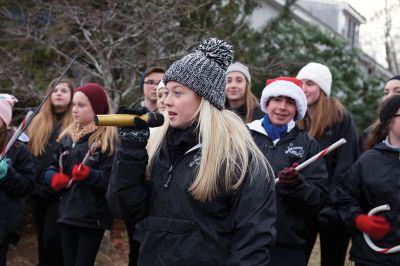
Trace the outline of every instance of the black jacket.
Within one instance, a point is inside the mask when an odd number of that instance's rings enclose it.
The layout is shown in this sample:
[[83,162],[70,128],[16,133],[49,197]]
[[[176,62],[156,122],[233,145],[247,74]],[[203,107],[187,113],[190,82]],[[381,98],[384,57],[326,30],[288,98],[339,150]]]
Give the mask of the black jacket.
[[56,140],[58,137],[62,120],[60,120],[55,128],[52,133],[48,142],[42,155],[38,156],[33,156],[34,166],[36,175],[35,178],[35,186],[31,194],[32,200],[40,200],[51,201],[58,200],[59,193],[53,191],[47,184],[43,183],[43,179],[42,175],[45,169],[49,167],[55,152],[58,148],[58,144]]
[[230,193],[222,193],[210,202],[200,202],[194,199],[188,188],[194,180],[201,157],[201,146],[198,145],[188,150],[173,163],[171,153],[177,155],[176,150],[172,150],[165,140],[160,151],[154,158],[151,177],[149,182],[144,182],[145,170],[148,158],[144,147],[136,147],[122,143],[119,148],[114,163],[107,198],[111,208],[116,216],[138,222],[134,237],[142,243],[139,258],[139,265],[267,265],[269,260],[268,247],[273,244],[276,232],[274,227],[276,211],[274,185],[272,172],[268,181],[265,177],[266,173],[257,172],[250,183],[250,176],[246,176],[244,183],[237,190]]
[[[227,107],[227,109],[232,111],[234,112],[241,117],[242,120],[244,120],[247,112],[247,109],[245,104],[244,104],[237,108],[231,108]],[[260,105],[258,104],[253,108],[253,112],[252,121],[257,120],[263,118],[265,114],[261,109]]]
[[363,237],[362,232],[355,227],[355,219],[358,214],[365,214],[375,207],[387,204],[391,206],[391,211],[379,213],[378,215],[385,216],[391,224],[392,229],[390,233],[381,240],[373,241],[378,247],[387,248],[400,245],[399,224],[398,216],[400,209],[400,153],[394,151],[381,142],[370,150],[366,151],[347,173],[340,188],[338,193],[339,213],[345,223],[352,234],[352,245],[350,253],[350,258],[356,262],[367,265],[380,266],[389,266],[400,265],[400,253],[388,254],[379,254],[368,247]]
[[32,158],[26,146],[21,142],[17,141],[12,147],[4,160],[6,160],[8,167],[7,173],[5,177],[0,179],[0,244],[6,242],[10,242],[14,244],[18,242],[23,223],[26,203],[25,200],[26,196],[31,192],[34,186],[34,175]]
[[[81,227],[97,229],[110,229],[112,224],[113,217],[108,207],[105,197],[106,190],[108,185],[110,172],[112,165],[113,156],[106,154],[102,154],[99,149],[89,158],[87,165],[97,177],[94,183],[89,182],[88,179],[83,181],[76,181],[72,183],[71,187],[63,190],[60,197],[59,216],[57,222]],[[60,144],[60,149],[55,153],[53,165],[58,167],[58,159],[61,152],[68,150],[69,154],[64,157],[63,168],[65,173],[71,178],[73,165],[81,163],[88,150],[88,140],[91,135],[86,135],[80,139],[77,143],[73,144],[72,139],[68,136],[63,139]]]
[[[301,182],[295,187],[291,188],[276,187],[277,203],[277,218],[276,225],[278,234],[277,237],[277,245],[300,245],[306,243],[306,237],[307,228],[305,218],[310,215],[315,215],[322,208],[326,198],[328,195],[327,190],[328,186],[327,181],[327,171],[323,160],[318,160],[300,171]],[[248,124],[254,139],[260,149],[266,157],[271,165],[276,176],[283,169],[289,167],[296,162],[300,164],[319,152],[319,144],[305,132],[295,127],[275,144],[270,140],[262,126],[262,119]]]
[[342,120],[334,124],[331,128],[327,129],[323,136],[318,139],[317,140],[321,148],[324,149],[331,145],[342,138],[346,138],[346,143],[333,151],[324,156],[324,158],[328,172],[329,184],[329,192],[330,196],[318,216],[309,219],[319,219],[322,226],[328,226],[328,228],[333,224],[343,224],[337,213],[336,201],[337,199],[337,187],[344,175],[350,168],[353,163],[358,159],[360,153],[359,140],[355,124],[350,114],[346,110]]

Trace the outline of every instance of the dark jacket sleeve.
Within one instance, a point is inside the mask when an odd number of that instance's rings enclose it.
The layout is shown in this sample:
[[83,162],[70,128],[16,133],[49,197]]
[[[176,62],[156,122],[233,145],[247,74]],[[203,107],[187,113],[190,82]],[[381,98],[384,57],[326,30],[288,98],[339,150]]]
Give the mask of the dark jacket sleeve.
[[330,185],[332,189],[339,183],[342,177],[350,168],[354,162],[358,159],[360,151],[359,145],[359,141],[356,127],[354,122],[350,115],[351,114],[346,113],[342,122],[339,129],[339,136],[338,141],[341,137],[346,139],[346,143],[338,148],[336,151],[336,163]]
[[354,223],[356,215],[364,213],[362,207],[363,197],[361,187],[362,189],[361,170],[361,166],[360,162],[356,162],[349,171],[345,174],[341,184],[337,190],[337,201],[338,211],[339,215],[346,225],[349,230],[353,231],[357,230]]
[[269,175],[269,179],[264,178],[266,174],[257,173],[250,182],[249,174],[241,188],[232,196],[232,216],[231,220],[232,226],[235,230],[231,244],[231,255],[226,264],[230,266],[237,265],[268,265],[270,256],[268,248],[274,244],[276,236],[275,222],[276,216],[276,200],[274,180],[274,175],[271,169]]
[[[316,214],[321,210],[328,195],[328,173],[324,161],[319,159],[299,171],[300,177],[300,182],[297,186],[290,188],[277,187],[277,192],[287,204],[291,205],[295,208],[300,208],[304,211],[310,214]],[[312,139],[308,151],[307,160],[319,152],[319,146],[317,142]]]
[[148,158],[147,152],[144,147],[137,147],[127,144],[121,143],[119,146],[115,156],[111,172],[110,180],[106,196],[110,208],[116,217],[133,222],[142,219],[147,211],[150,195],[144,180]]
[[12,198],[18,198],[23,197],[30,193],[33,189],[34,185],[34,170],[33,161],[31,155],[26,146],[22,142],[15,145],[19,145],[12,148],[16,154],[13,159],[14,160],[11,166],[8,167],[7,173],[5,177],[0,180],[0,187],[6,194]]
[[97,193],[103,195],[106,193],[108,187],[110,176],[110,174],[113,162],[113,155],[102,154],[102,158],[98,164],[99,168],[93,169],[97,177],[95,181],[92,185],[93,190]]

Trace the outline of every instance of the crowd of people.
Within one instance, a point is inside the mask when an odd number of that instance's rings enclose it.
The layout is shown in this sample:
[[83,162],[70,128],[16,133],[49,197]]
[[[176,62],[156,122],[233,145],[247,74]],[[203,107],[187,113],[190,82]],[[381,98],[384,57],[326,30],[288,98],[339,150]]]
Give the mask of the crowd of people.
[[[6,265],[9,244],[17,244],[20,237],[26,204],[31,204],[37,239],[38,266],[81,266],[94,265],[104,232],[111,229],[114,218],[124,219],[130,246],[129,265],[243,265],[306,266],[319,234],[322,266],[343,266],[350,242],[350,259],[358,266],[400,266],[400,252],[390,252],[390,248],[400,245],[400,119],[400,75],[386,81],[377,121],[359,138],[352,116],[337,99],[331,96],[333,78],[329,67],[313,61],[302,67],[295,76],[268,78],[259,100],[252,92],[250,69],[240,62],[233,62],[233,48],[227,43],[213,37],[201,43],[195,51],[174,62],[168,69],[153,66],[143,73],[139,87],[145,99],[138,106],[118,109],[117,113],[133,114],[134,126],[99,126],[94,123],[94,116],[111,114],[112,110],[106,90],[98,83],[88,83],[75,87],[71,79],[52,80],[48,87],[49,98],[34,118],[26,133],[21,135],[0,164],[0,266]],[[12,109],[18,100],[10,94],[0,94],[0,149],[4,149],[15,130],[12,124]],[[347,142],[299,171],[298,166],[342,138]],[[147,112],[160,112],[166,120],[161,127],[150,128],[141,115]],[[391,210],[372,215],[369,210],[388,203]],[[374,251],[365,241],[366,236],[385,249],[381,252]]]

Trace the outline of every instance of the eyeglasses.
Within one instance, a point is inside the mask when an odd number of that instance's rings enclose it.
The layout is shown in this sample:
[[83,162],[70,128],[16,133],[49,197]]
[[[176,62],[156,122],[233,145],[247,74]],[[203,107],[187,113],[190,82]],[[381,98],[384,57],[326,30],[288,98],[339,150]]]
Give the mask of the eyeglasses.
[[149,81],[145,81],[144,84],[152,86],[156,85],[154,86],[156,86],[161,82],[159,81],[157,82],[153,80],[147,80]]

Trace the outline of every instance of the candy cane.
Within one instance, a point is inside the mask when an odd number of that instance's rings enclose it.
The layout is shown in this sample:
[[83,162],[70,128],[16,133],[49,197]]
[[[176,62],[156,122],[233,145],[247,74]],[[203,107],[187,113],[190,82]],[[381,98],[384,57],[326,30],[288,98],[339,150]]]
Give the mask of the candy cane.
[[[90,156],[94,154],[94,153],[97,148],[97,142],[93,142],[91,146],[83,159],[80,165],[79,166],[78,171],[80,171],[82,166],[82,165],[86,165],[88,160]],[[72,177],[69,182],[67,186],[67,188],[69,188],[75,180],[75,179],[76,178]]]
[[[334,150],[340,146],[346,143],[346,139],[345,138],[341,138],[341,139],[329,146],[320,152],[309,159],[302,163],[296,167],[295,168],[296,171],[299,171],[315,161],[323,157],[327,154]],[[275,182],[276,184],[279,180],[279,178],[277,178],[276,177]]]
[[26,127],[27,120],[28,122],[34,113],[31,111],[29,111],[24,118],[17,129],[16,130],[13,135],[8,142],[6,146],[3,150],[0,155],[0,161],[2,161],[5,156],[21,134],[22,132]]
[[[390,254],[395,253],[400,251],[400,245],[395,246],[390,248],[381,248],[375,245],[370,238],[366,233],[363,233],[364,238],[369,247],[375,251],[382,254]],[[387,203],[386,205],[382,205],[374,208],[369,211],[368,215],[371,216],[375,215],[377,213],[384,211],[389,211],[390,209],[390,207]]]

